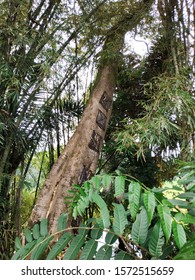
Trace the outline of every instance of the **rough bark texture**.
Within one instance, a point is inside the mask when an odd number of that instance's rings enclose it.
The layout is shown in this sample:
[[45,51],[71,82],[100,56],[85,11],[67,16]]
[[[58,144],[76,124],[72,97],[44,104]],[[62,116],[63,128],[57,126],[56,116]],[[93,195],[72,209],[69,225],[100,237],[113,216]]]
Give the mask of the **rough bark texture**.
[[30,219],[32,223],[47,217],[49,220],[51,232],[55,232],[56,228],[56,223],[58,218],[62,212],[67,211],[64,201],[64,197],[69,195],[68,191],[72,188],[72,184],[79,184],[91,177],[95,173],[100,152],[111,112],[112,102],[112,98],[115,87],[115,79],[114,75],[116,71],[112,65],[103,67],[103,68],[99,74],[99,80],[94,89],[91,97],[80,122],[74,134],[70,140],[62,154],[52,168],[39,195],[38,200],[34,208]]

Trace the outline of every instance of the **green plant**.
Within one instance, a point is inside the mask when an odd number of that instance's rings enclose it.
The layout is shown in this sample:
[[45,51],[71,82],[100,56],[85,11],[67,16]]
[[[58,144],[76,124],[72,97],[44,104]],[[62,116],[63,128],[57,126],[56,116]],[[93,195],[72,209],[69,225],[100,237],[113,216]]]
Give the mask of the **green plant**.
[[[15,242],[15,247],[16,251],[12,259],[24,259],[28,258],[33,259],[54,259],[58,258],[69,259],[156,259],[172,259],[187,243],[188,224],[195,223],[195,217],[188,213],[184,213],[186,207],[181,202],[179,207],[174,203],[172,199],[167,199],[165,195],[168,189],[173,188],[158,188],[148,189],[136,181],[131,180],[127,177],[119,174],[115,176],[106,174],[101,176],[97,175],[90,180],[85,182],[82,186],[75,186],[75,190],[71,192],[69,199],[72,203],[73,217],[83,216],[87,209],[91,205],[95,206],[96,211],[92,218],[86,217],[84,222],[77,228],[78,232],[75,237],[72,233],[72,228],[66,228],[66,214],[61,215],[58,222],[58,232],[56,233],[57,239],[48,233],[47,219],[43,219],[40,224],[35,224],[32,230],[26,229],[24,233],[25,237],[25,245],[22,245],[18,236]],[[112,188],[114,192],[113,204],[108,206],[106,200],[106,193],[111,192]],[[176,191],[180,190],[179,199],[174,199],[181,201],[185,199],[184,191],[181,186],[172,186]],[[116,240],[122,241],[122,247],[116,245]],[[191,258],[195,257],[192,253]]]

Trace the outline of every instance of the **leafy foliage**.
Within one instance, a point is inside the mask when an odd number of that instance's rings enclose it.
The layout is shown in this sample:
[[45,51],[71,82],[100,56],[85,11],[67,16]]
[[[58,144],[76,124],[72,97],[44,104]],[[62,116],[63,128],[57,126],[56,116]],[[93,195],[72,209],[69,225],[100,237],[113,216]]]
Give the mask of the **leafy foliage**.
[[[172,258],[172,256],[165,254],[167,246],[171,247],[172,253],[181,250],[175,258],[185,258],[186,251],[185,247],[192,249],[193,240],[187,242],[187,229],[186,225],[195,221],[195,218],[188,213],[185,214],[172,204],[165,199],[167,188],[155,188],[150,190],[143,186],[138,182],[133,181],[122,175],[109,175],[99,175],[84,183],[80,188],[79,194],[77,185],[75,192],[71,192],[71,196],[75,218],[79,215],[83,214],[90,204],[95,205],[99,210],[99,215],[97,211],[92,220],[90,217],[82,224],[78,228],[78,235],[74,235],[71,228],[66,228],[66,223],[67,215],[63,214],[60,217],[58,223],[57,241],[54,242],[56,236],[48,234],[47,219],[43,219],[39,225],[35,224],[32,230],[26,229],[24,233],[26,241],[24,247],[17,236],[15,243],[16,251],[12,259],[39,259],[43,258],[48,259],[89,259],[93,260],[106,259],[122,259],[153,258],[158,259],[165,258]],[[110,211],[106,205],[106,199],[105,190],[107,190],[107,183],[104,187],[103,183],[108,181],[109,177],[109,184],[112,184],[116,192],[121,191],[121,186],[116,181],[122,183],[124,190],[123,199],[122,203],[113,203]],[[134,201],[129,198],[131,194],[135,199],[135,203],[131,209],[130,205]],[[125,246],[126,252],[118,244],[119,239]],[[84,204],[82,200],[88,197],[88,205]],[[193,250],[189,256],[193,258]],[[179,191],[177,185],[175,190]]]

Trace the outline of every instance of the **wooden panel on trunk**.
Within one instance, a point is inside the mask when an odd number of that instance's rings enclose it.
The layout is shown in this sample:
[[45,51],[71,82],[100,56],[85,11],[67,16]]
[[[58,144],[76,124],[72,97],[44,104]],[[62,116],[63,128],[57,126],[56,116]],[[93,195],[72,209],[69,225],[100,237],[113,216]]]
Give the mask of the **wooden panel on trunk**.
[[102,136],[98,134],[94,129],[91,136],[91,139],[88,145],[89,148],[97,152],[99,152],[100,146],[100,144],[102,140]]
[[100,110],[99,109],[98,114],[96,120],[96,122],[101,129],[105,131],[106,127],[106,123],[107,119],[106,115]]
[[108,111],[111,106],[112,102],[112,101],[108,95],[106,91],[104,91],[103,95],[101,97],[100,102],[99,102],[106,111]]

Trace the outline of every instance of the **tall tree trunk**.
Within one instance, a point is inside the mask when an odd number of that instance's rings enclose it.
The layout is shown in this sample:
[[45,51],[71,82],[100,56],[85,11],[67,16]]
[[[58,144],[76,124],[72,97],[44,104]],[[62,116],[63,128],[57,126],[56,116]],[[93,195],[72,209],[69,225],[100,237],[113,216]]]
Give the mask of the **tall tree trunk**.
[[[80,122],[75,132],[57,161],[53,166],[40,193],[38,200],[32,212],[29,223],[31,225],[45,217],[48,218],[50,231],[52,233],[56,232],[57,220],[61,213],[68,212],[68,207],[64,202],[64,198],[69,195],[69,192],[74,184],[80,184],[92,176],[96,170],[99,156],[102,146],[108,124],[110,118],[114,91],[116,84],[116,77],[118,69],[118,64],[120,56],[120,51],[123,46],[125,33],[130,29],[136,26],[150,6],[152,1],[145,1],[137,5],[135,9],[112,28],[107,36],[102,53],[100,65],[95,85],[88,103]],[[71,222],[71,214],[70,216],[69,226]]]

